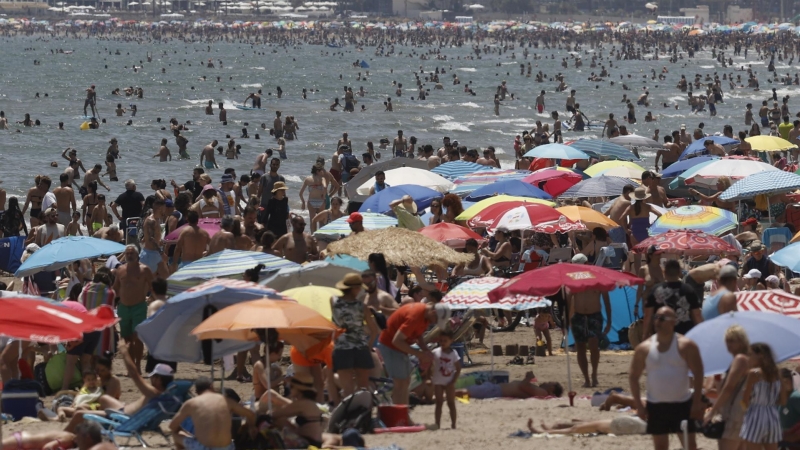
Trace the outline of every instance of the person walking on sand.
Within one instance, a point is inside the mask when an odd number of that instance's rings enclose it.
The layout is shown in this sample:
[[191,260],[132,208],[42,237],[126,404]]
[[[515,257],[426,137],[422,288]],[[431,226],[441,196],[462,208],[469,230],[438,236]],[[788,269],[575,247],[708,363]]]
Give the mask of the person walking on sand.
[[120,335],[130,347],[132,360],[137,372],[141,374],[141,363],[143,356],[144,347],[135,330],[138,325],[146,319],[147,310],[146,293],[150,286],[154,277],[150,268],[139,261],[139,254],[135,246],[130,245],[125,248],[124,255],[126,263],[113,271],[115,275],[113,290],[121,295],[117,311],[120,319]]
[[[600,358],[599,347],[601,338],[607,335],[611,328],[612,316],[609,293],[593,290],[589,290],[569,295],[569,303],[568,310],[572,312],[570,320],[570,325],[575,342],[578,364],[585,380],[583,387],[594,387],[598,386],[597,370]],[[573,263],[585,264],[586,256],[579,254],[572,259]],[[587,346],[590,353],[592,368],[591,381],[589,376],[587,354]],[[606,324],[603,328],[603,316],[601,312],[601,296],[606,313]]]
[[[697,344],[689,338],[675,332],[677,318],[675,310],[665,305],[654,314],[656,334],[636,346],[629,372],[630,391],[639,417],[647,423],[647,431],[652,437],[655,450],[669,450],[669,434],[682,435],[681,424],[685,421],[690,435],[684,449],[697,450],[695,435],[696,429],[696,420],[702,420],[705,407],[702,400],[703,376],[689,377],[689,370],[694,374],[704,374],[703,363]],[[645,369],[647,370],[646,389],[646,407],[642,401],[640,391],[640,379]]]

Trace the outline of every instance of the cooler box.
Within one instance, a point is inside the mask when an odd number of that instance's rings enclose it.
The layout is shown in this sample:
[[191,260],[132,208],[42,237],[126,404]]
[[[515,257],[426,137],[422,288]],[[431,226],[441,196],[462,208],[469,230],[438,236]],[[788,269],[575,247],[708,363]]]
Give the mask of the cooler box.
[[24,417],[37,417],[37,406],[40,402],[38,392],[32,390],[28,391],[16,390],[7,390],[0,393],[0,400],[2,404],[2,413],[12,415],[15,421],[22,419]]

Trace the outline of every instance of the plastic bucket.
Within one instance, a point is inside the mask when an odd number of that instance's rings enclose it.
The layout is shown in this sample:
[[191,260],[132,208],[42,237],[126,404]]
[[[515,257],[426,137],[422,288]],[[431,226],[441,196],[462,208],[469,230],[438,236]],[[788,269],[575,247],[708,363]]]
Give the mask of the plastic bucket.
[[408,405],[384,405],[382,406],[378,406],[378,415],[381,421],[387,428],[411,426]]

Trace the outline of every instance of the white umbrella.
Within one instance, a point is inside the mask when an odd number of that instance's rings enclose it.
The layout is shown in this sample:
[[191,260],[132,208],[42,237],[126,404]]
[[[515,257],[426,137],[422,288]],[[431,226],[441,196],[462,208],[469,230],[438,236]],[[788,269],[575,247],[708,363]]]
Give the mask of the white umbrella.
[[757,173],[769,171],[782,172],[781,170],[773,166],[759,161],[732,159],[719,159],[711,162],[705,165],[684,182],[688,184],[697,184],[709,187],[715,186],[718,179],[724,175],[735,181],[742,179]]
[[467,6],[468,9],[472,9],[475,10],[479,9],[483,9],[485,8],[483,5],[479,4],[474,4]]
[[137,2],[130,2],[126,5],[131,6],[136,6],[140,4]]
[[[452,182],[441,176],[427,170],[409,167],[402,167],[385,171],[386,183],[391,186],[396,186],[412,184],[430,188],[439,192],[444,193],[452,190],[455,186]],[[368,195],[370,189],[375,183],[375,177],[372,177],[365,183],[356,189],[357,193],[363,195]]]
[[654,10],[658,9],[658,5],[655,3],[650,2],[645,4],[645,8],[650,10]]

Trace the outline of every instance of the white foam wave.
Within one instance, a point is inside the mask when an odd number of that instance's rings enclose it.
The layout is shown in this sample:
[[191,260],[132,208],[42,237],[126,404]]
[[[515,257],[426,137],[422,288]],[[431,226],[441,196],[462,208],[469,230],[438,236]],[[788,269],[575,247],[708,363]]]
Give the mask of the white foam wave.
[[477,72],[477,69],[475,68],[460,68],[456,70],[467,72]]
[[193,99],[195,100],[189,99],[184,99],[185,102],[189,102],[188,103],[197,105],[202,104],[204,105],[207,104],[210,99]]
[[459,106],[475,108],[479,108],[481,107],[477,104],[472,102],[468,102],[466,103],[462,103],[458,104]]
[[458,122],[449,121],[441,124],[436,128],[447,131],[460,131],[467,132],[471,131],[467,124],[463,124]]
[[255,88],[259,88],[263,87],[262,84],[258,83],[253,83],[255,84],[241,84],[240,86],[244,88],[248,88],[251,87]]
[[702,68],[707,69],[712,69],[716,66],[710,65],[701,65],[698,67]]
[[250,69],[255,70],[266,70],[265,67],[250,67]]
[[296,182],[300,183],[304,180],[300,177],[296,175],[284,175],[285,180],[288,182]]
[[435,115],[431,117],[434,121],[438,121],[445,122],[454,120],[455,119],[451,116],[447,115]]

